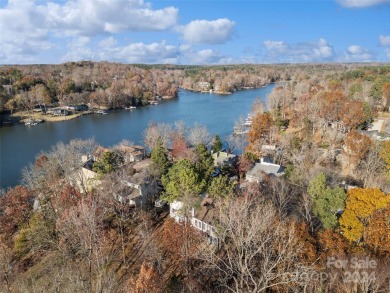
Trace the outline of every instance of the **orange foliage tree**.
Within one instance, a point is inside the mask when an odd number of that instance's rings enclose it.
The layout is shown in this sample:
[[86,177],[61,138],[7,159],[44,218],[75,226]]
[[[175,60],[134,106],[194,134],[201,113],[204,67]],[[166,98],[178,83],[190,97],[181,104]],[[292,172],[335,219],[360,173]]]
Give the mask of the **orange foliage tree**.
[[269,138],[270,130],[270,129],[273,124],[273,122],[272,117],[270,113],[266,112],[267,113],[260,113],[255,116],[252,122],[252,124],[249,132],[248,133],[248,138],[249,144],[248,149],[254,152],[255,153],[258,151],[256,146],[261,140]]
[[371,140],[366,136],[355,131],[352,131],[346,136],[345,141],[345,145],[346,149],[345,150],[348,158],[349,164],[349,165],[356,166],[364,157],[370,148],[371,144]]
[[390,172],[390,141],[385,141],[383,142],[382,142],[380,154],[381,158],[385,161],[386,165],[386,169]]
[[22,186],[16,186],[8,191],[4,196],[0,197],[0,234],[4,233],[7,237],[12,235],[17,229],[23,223],[27,222],[32,210],[32,205],[30,204],[30,200],[32,196],[29,190]]
[[348,191],[345,209],[339,221],[341,229],[345,238],[352,242],[359,242],[365,235],[366,229],[370,222],[370,218],[374,213],[376,211],[385,208],[390,202],[390,196],[386,194],[379,189],[375,188],[353,188]]
[[356,101],[352,100],[343,104],[341,108],[341,115],[340,117],[345,127],[349,130],[355,129],[357,126],[367,120],[367,118],[366,114],[364,110],[364,105],[362,101]]
[[371,247],[382,252],[390,253],[390,204],[388,204],[386,208],[379,210],[375,211],[372,216],[369,223],[367,228],[365,237],[366,239],[366,243]]
[[128,288],[127,292],[132,293],[147,293],[154,292],[156,293],[163,292],[162,282],[161,279],[161,275],[155,270],[153,266],[148,265],[144,262],[141,267],[140,272],[136,280],[131,279],[127,287]]

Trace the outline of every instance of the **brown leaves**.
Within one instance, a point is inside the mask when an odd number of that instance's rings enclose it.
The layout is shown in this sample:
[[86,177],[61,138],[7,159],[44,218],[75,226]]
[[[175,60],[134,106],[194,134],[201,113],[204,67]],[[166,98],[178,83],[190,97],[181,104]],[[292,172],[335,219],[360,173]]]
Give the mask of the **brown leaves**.
[[32,195],[27,188],[21,186],[17,186],[8,191],[4,196],[0,197],[0,220],[1,234],[5,234],[6,237],[11,236],[17,229],[21,224],[25,223],[28,219],[32,210],[32,206],[30,202]]
[[132,293],[148,293],[152,292],[157,293],[163,292],[163,288],[161,280],[161,276],[154,268],[154,267],[144,262],[141,267],[138,277],[135,279],[130,279],[127,288],[127,292]]

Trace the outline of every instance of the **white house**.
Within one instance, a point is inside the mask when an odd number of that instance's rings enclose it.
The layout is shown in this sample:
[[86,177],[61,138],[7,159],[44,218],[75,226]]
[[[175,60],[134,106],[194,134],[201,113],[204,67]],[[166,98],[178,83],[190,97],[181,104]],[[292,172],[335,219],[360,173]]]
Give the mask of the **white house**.
[[[218,239],[216,233],[216,229],[213,224],[215,220],[216,214],[216,210],[214,204],[214,200],[206,196],[203,200],[199,208],[196,209],[192,208],[189,217],[189,222],[193,227],[202,232],[206,235],[209,242],[214,244],[218,246]],[[183,202],[179,201],[175,201],[170,204],[170,217],[174,218],[177,223],[183,223],[186,219],[183,209]]]

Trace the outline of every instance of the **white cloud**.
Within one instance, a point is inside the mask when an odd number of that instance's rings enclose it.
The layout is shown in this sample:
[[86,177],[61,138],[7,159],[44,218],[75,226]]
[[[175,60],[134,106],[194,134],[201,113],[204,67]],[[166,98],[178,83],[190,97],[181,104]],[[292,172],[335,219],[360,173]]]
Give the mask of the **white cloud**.
[[125,46],[120,46],[116,47],[112,46],[103,47],[98,51],[94,51],[85,46],[75,47],[66,54],[62,59],[62,61],[68,61],[91,60],[101,61],[108,60],[120,62],[135,63],[144,63],[148,64],[157,63],[177,63],[179,55],[178,49],[174,46],[167,44],[164,42],[147,44],[143,43],[132,43]]
[[123,0],[119,1],[101,0],[67,0],[59,2],[49,1],[19,0],[9,0],[0,10],[0,55],[2,63],[29,63],[37,61],[37,56],[46,50],[53,48],[55,42],[66,37],[91,37],[113,33],[122,32],[151,31],[161,31],[166,30],[176,25],[178,14],[178,9],[170,6],[160,9],[152,9],[151,4],[142,0]]
[[150,5],[141,0],[125,0],[119,1],[97,0],[78,0],[72,1],[68,0],[63,6],[50,1],[44,8],[48,14],[47,21],[50,22],[52,27],[66,30],[70,34],[76,34],[93,36],[98,34],[107,33],[115,33],[127,31],[158,31],[165,30],[175,25],[178,17],[178,9],[172,7],[168,7],[157,10],[153,10]]
[[374,60],[375,59],[373,54],[366,49],[358,45],[352,45],[347,48],[347,49],[344,56],[344,61],[347,62],[369,62]]
[[112,36],[107,38],[106,38],[99,42],[99,47],[103,48],[107,48],[108,46],[108,48],[115,47],[117,44],[117,40],[113,37]]
[[265,60],[269,62],[311,62],[332,61],[334,57],[334,51],[332,45],[324,39],[319,39],[319,41],[315,42],[296,43],[292,44],[287,43],[283,41],[275,41],[269,40],[262,42],[266,50]]
[[388,36],[380,35],[379,37],[379,41],[382,47],[383,46],[390,46],[390,35]]
[[225,18],[211,21],[203,20],[196,20],[192,21],[186,25],[178,28],[178,31],[182,33],[184,39],[188,42],[192,44],[221,44],[225,43],[230,40],[234,31],[235,22]]
[[390,2],[390,0],[335,0],[338,2],[343,6],[353,8],[357,8],[373,6],[381,4],[389,4]]
[[385,49],[385,53],[388,59],[390,60],[390,49]]

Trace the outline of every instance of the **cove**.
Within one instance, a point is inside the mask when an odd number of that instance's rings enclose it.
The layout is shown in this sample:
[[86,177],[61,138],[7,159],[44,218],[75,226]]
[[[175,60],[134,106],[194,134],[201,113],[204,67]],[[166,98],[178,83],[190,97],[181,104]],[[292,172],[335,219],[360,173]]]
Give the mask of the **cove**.
[[108,147],[118,143],[123,139],[127,139],[143,146],[143,132],[151,121],[170,123],[181,120],[185,122],[186,126],[190,127],[197,123],[207,127],[211,135],[219,134],[223,138],[232,133],[235,121],[241,117],[245,118],[250,111],[253,101],[259,96],[265,101],[267,94],[271,92],[276,84],[270,84],[263,88],[242,90],[230,95],[221,95],[209,93],[199,93],[180,89],[179,98],[161,101],[159,105],[152,105],[132,110],[121,110],[111,111],[108,116],[95,114],[61,122],[47,122],[34,126],[20,125],[0,128],[0,188],[4,188],[14,186],[20,183],[21,176],[23,167],[34,162],[36,156],[42,151],[49,151],[51,147],[61,141],[67,143],[73,139],[86,139],[93,136],[98,144]]

